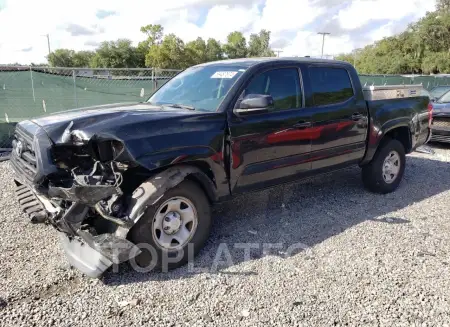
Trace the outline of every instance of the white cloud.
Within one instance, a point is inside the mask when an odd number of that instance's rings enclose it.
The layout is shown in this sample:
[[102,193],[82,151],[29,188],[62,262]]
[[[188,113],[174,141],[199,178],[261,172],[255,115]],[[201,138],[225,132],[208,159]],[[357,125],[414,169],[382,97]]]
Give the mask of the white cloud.
[[[321,55],[322,47],[322,36],[314,32],[298,32],[290,45],[284,48],[282,55],[285,56],[317,56]],[[349,36],[342,36],[338,37],[328,36],[325,43],[324,55],[328,56],[343,52],[350,52],[354,47]]]
[[434,10],[436,2],[435,0],[354,0],[347,8],[340,10],[338,15],[340,23],[342,27],[349,30],[359,28],[366,24],[371,20],[399,20],[405,17],[411,16],[415,19],[422,17],[426,12]]
[[[424,15],[427,10],[433,10],[436,0],[346,0],[335,7],[331,6],[330,1],[306,0],[167,0],[159,1],[137,0],[90,0],[66,1],[62,4],[61,0],[6,0],[6,5],[0,12],[0,64],[16,62],[26,63],[35,62],[44,62],[48,51],[45,34],[50,34],[51,48],[93,49],[100,41],[128,38],[136,43],[143,39],[140,29],[141,26],[153,23],[162,23],[166,33],[175,33],[187,42],[200,36],[204,38],[213,37],[223,42],[231,31],[238,30],[243,31],[247,37],[252,33],[264,28],[272,32],[272,40],[282,45],[283,55],[319,55],[321,50],[321,38],[316,33],[319,25],[335,17],[336,26],[340,28],[339,36],[327,37],[325,53],[332,54],[349,51],[356,46],[360,47],[358,40],[363,39],[367,42],[391,35],[398,31],[399,21],[410,19],[405,24]],[[362,37],[354,31],[368,24],[371,20],[386,20],[382,26],[376,25]],[[206,14],[202,26],[197,26],[194,21]],[[103,15],[102,20],[98,16],[98,11],[113,13],[113,15]]]
[[384,37],[388,37],[394,34],[393,33],[394,26],[393,22],[389,22],[389,23],[383,25],[377,29],[371,32],[370,35],[371,40],[375,41],[383,39]]
[[267,0],[261,17],[255,24],[255,28],[258,30],[262,28],[268,29],[274,33],[286,30],[299,29],[314,21],[316,17],[325,12],[326,8],[314,7],[311,5],[311,1],[307,0]]
[[187,16],[187,11],[183,10],[179,13],[178,17],[171,17],[174,18],[179,18],[173,22],[168,21],[164,25],[166,33],[174,33],[186,41],[190,41],[200,36],[206,39],[211,37],[217,39],[222,42],[225,42],[228,34],[233,31],[238,30],[242,31],[251,27],[253,22],[257,18],[259,13],[256,5],[250,7],[222,5],[218,5],[213,7],[209,10],[204,24],[200,27],[188,21]]

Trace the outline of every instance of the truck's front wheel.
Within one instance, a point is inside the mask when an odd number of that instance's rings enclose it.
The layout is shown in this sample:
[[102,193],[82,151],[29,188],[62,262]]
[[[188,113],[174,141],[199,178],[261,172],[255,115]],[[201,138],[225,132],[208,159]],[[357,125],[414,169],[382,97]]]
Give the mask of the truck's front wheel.
[[148,208],[145,213],[130,232],[130,238],[143,252],[131,260],[131,264],[136,263],[139,269],[166,271],[182,266],[200,251],[208,237],[210,232],[211,220],[210,205],[203,191],[195,182],[186,180],[167,192],[156,204]]
[[371,162],[362,168],[362,178],[365,187],[372,192],[384,194],[393,192],[397,189],[403,177],[406,159],[404,145],[396,139],[389,139],[380,146]]

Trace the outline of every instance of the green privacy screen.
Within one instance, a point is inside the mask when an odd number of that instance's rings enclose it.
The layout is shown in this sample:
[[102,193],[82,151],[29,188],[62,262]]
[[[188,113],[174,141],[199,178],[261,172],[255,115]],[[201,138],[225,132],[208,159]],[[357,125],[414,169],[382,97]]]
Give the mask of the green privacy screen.
[[[175,70],[138,69],[75,69],[53,68],[23,67],[0,67],[0,148],[10,147],[10,139],[15,123],[28,118],[36,117],[60,111],[81,107],[120,102],[138,101],[145,101],[154,91],[179,72]],[[360,75],[362,84],[367,86],[376,85],[422,84],[427,90],[439,85],[450,85],[450,78],[437,76],[417,76],[413,77],[373,75]]]

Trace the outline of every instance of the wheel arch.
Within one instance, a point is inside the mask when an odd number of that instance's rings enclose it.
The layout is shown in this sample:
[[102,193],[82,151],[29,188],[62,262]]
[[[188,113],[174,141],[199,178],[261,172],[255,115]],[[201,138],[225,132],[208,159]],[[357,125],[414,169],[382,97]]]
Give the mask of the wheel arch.
[[183,181],[187,179],[196,182],[202,188],[210,202],[217,201],[217,189],[213,180],[210,179],[207,172],[203,171],[206,167],[205,164],[181,164],[168,167],[162,168],[157,171],[152,171],[152,175],[137,187],[133,192],[127,210],[127,216],[136,223],[145,211],[146,208],[154,204],[164,195],[166,191],[175,187]]
[[395,139],[402,143],[405,149],[405,153],[409,154],[412,150],[412,141],[411,126],[406,122],[401,122],[394,121],[380,129],[378,133],[374,133],[372,132],[369,138],[365,157],[363,159],[360,164],[360,166],[364,166],[370,163],[378,149],[388,140]]

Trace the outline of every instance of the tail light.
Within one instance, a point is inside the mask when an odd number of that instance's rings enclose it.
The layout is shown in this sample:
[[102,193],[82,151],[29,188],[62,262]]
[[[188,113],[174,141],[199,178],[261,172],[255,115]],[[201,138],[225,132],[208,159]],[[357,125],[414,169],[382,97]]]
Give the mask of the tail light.
[[431,102],[428,105],[428,117],[429,127],[431,128],[432,121],[433,105]]

